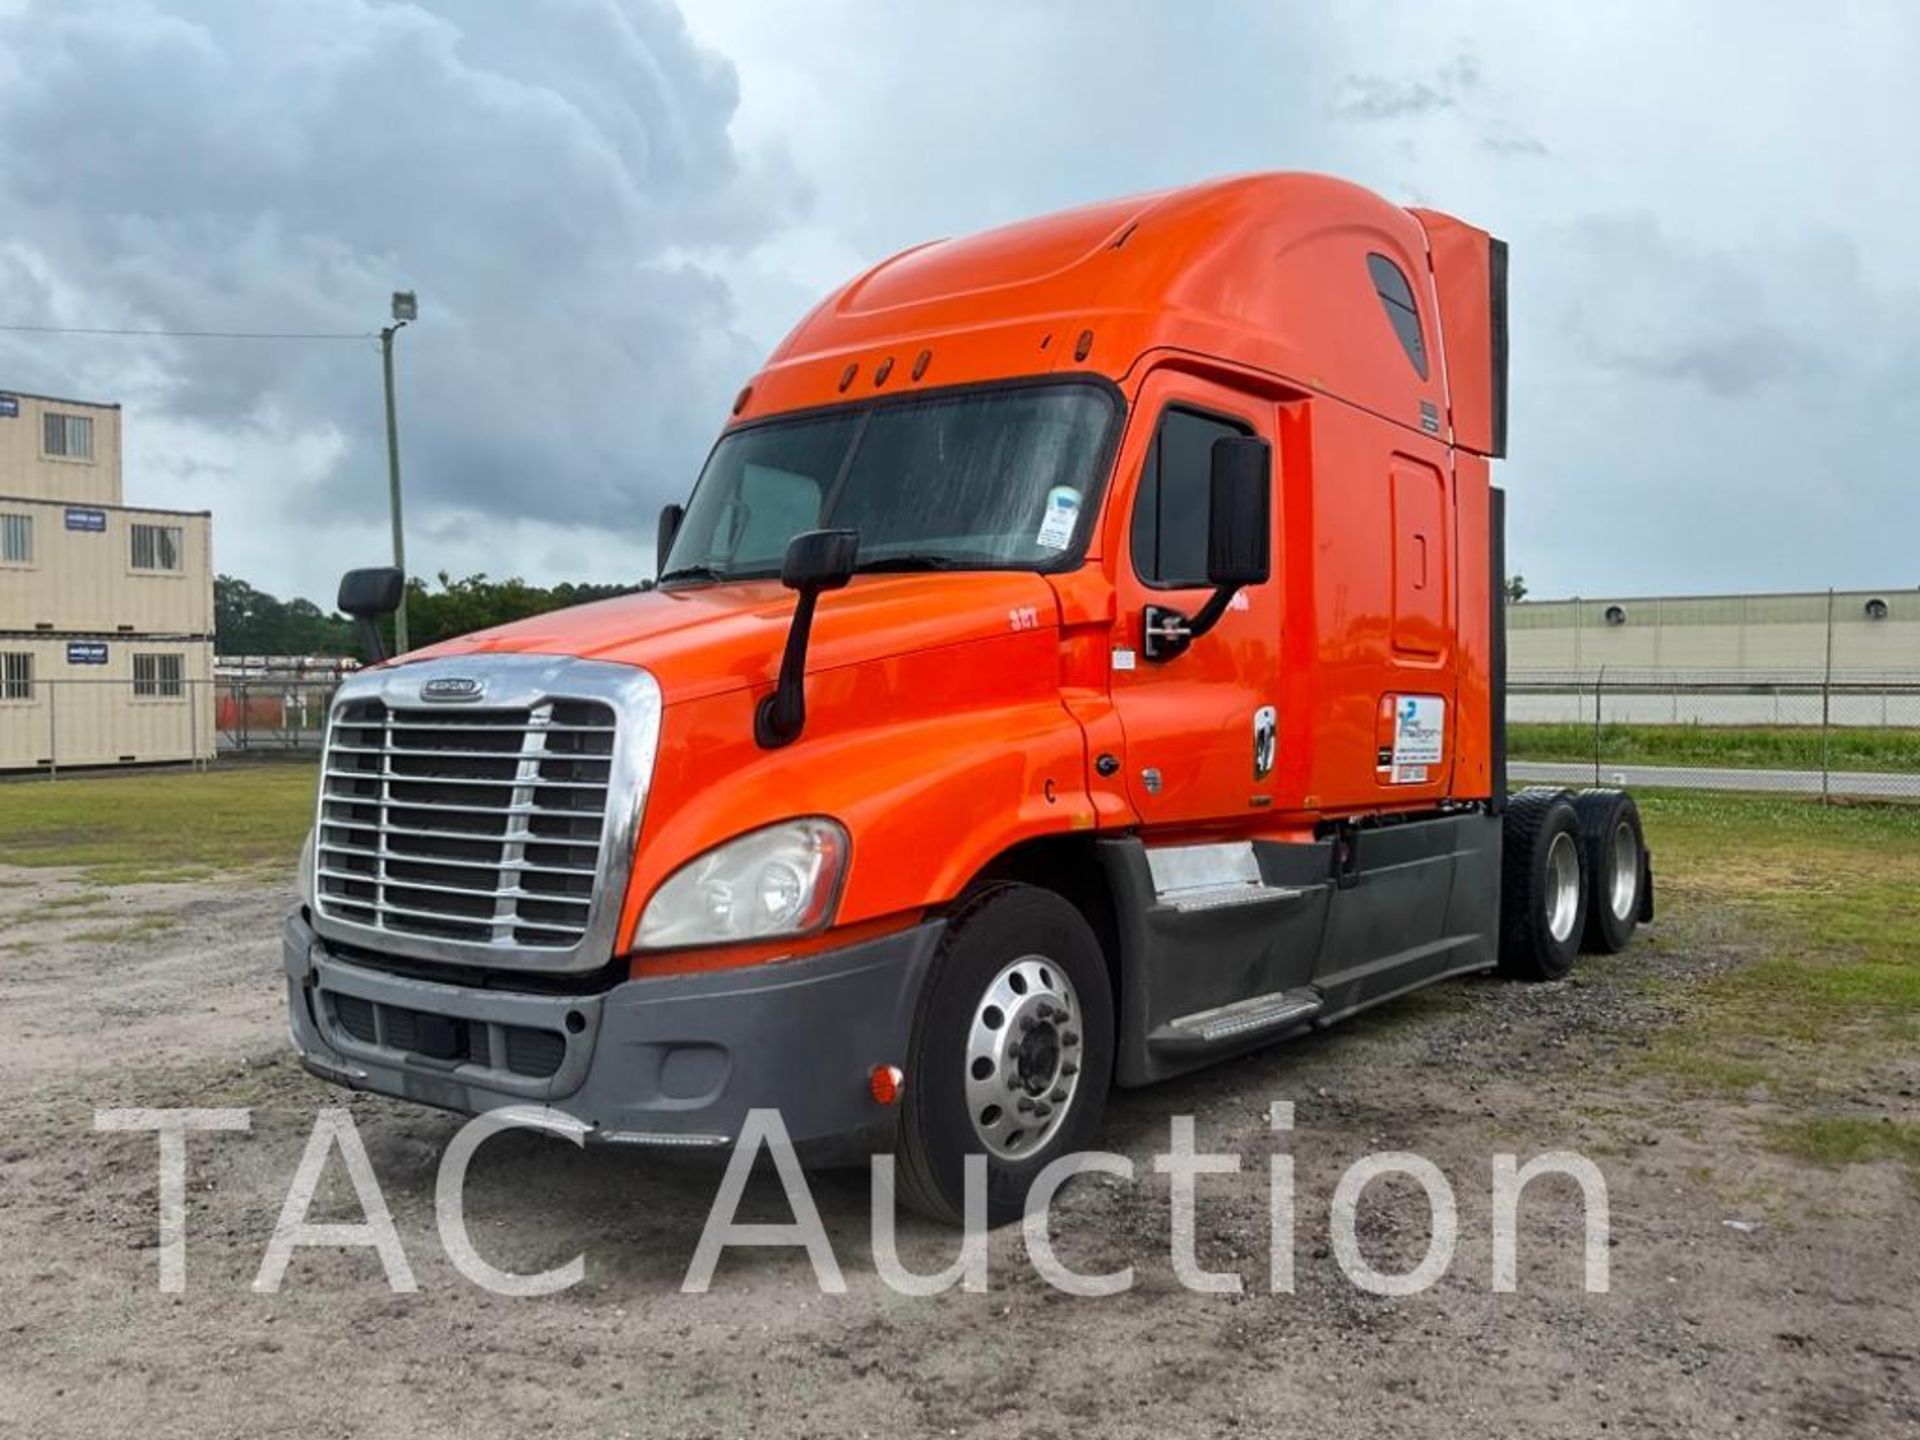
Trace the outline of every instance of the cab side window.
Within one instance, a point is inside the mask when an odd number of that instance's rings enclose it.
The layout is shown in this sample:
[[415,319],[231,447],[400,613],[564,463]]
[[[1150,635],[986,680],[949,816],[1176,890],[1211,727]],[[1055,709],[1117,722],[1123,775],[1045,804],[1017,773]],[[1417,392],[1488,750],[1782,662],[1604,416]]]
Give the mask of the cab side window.
[[1171,408],[1163,414],[1144,463],[1132,517],[1131,545],[1134,568],[1143,583],[1159,588],[1191,588],[1207,586],[1207,533],[1212,451],[1215,440],[1251,435],[1250,426],[1188,410]]
[[1366,258],[1369,272],[1386,315],[1411,365],[1423,381],[1429,377],[1429,365],[1417,308],[1411,287],[1405,274],[1390,258],[1371,252]]

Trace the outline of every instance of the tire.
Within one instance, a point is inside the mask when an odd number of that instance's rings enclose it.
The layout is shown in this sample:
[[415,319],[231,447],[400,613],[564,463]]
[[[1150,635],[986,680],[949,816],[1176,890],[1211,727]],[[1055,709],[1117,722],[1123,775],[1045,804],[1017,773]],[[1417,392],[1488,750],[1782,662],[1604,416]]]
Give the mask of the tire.
[[1575,961],[1585,928],[1588,894],[1578,816],[1564,792],[1535,790],[1512,796],[1504,813],[1499,971],[1510,977],[1532,982],[1564,979]]
[[1087,1147],[1104,1107],[1113,1061],[1113,1004],[1106,963],[1090,925],[1077,908],[1051,891],[1009,883],[982,892],[964,904],[947,927],[923,991],[910,1049],[900,1134],[899,1192],[908,1205],[943,1224],[963,1223],[965,1156],[984,1153],[988,1163],[987,1212],[990,1226],[1021,1217],[1032,1181],[1052,1159]]
[[1588,905],[1582,949],[1595,953],[1617,953],[1627,945],[1643,912],[1648,867],[1647,852],[1637,804],[1630,795],[1617,790],[1595,789],[1576,794],[1571,801],[1579,822],[1587,872]]

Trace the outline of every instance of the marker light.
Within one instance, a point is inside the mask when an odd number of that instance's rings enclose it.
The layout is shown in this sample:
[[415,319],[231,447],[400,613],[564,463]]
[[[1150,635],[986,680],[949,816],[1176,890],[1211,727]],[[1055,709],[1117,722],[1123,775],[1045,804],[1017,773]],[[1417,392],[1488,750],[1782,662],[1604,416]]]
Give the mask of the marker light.
[[884,1064],[874,1066],[869,1076],[869,1090],[875,1102],[883,1106],[892,1106],[898,1103],[904,1083],[904,1073],[898,1066]]

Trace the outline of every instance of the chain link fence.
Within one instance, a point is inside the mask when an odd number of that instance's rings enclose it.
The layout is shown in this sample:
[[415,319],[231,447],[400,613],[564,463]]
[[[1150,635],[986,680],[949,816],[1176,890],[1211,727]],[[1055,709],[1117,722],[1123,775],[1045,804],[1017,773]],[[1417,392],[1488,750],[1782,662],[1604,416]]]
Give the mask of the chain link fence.
[[1920,799],[1920,675],[1850,675],[1841,680],[1816,672],[1597,672],[1533,671],[1510,676],[1508,693],[1510,767],[1515,783],[1601,784],[1781,793],[1844,800]]
[[[1509,679],[1510,770],[1515,783],[1600,784],[1780,793],[1836,799],[1920,800],[1920,674],[1828,680],[1818,674],[1701,672],[1678,678],[1667,672],[1527,671]],[[135,763],[207,764],[222,756],[318,754],[337,678],[287,678],[268,675],[200,680],[168,677],[36,680],[25,686],[0,687],[0,770],[45,772]]]
[[323,742],[326,720],[339,680],[279,680],[266,678],[215,681],[215,712],[218,743],[222,751],[297,751],[318,754]]
[[318,753],[337,679],[230,678],[196,679],[169,673],[133,677],[34,679],[10,684],[0,678],[0,772],[46,772],[131,764],[208,764],[223,755]]

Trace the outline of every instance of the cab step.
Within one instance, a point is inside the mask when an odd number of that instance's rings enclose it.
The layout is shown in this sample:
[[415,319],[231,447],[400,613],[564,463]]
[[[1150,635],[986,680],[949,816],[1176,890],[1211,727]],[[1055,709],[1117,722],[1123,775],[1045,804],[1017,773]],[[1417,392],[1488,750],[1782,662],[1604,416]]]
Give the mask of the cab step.
[[1293,901],[1309,893],[1309,888],[1269,884],[1264,878],[1252,843],[1243,841],[1150,848],[1145,852],[1158,906],[1180,914]]
[[1159,903],[1164,907],[1179,913],[1189,913],[1252,905],[1274,904],[1297,900],[1312,892],[1309,888],[1274,886],[1236,882],[1214,886],[1196,887],[1168,893],[1160,898]]
[[1147,1036],[1152,1050],[1167,1054],[1197,1054],[1257,1037],[1268,1037],[1309,1023],[1325,1006],[1324,996],[1309,987],[1256,996],[1175,1019]]

